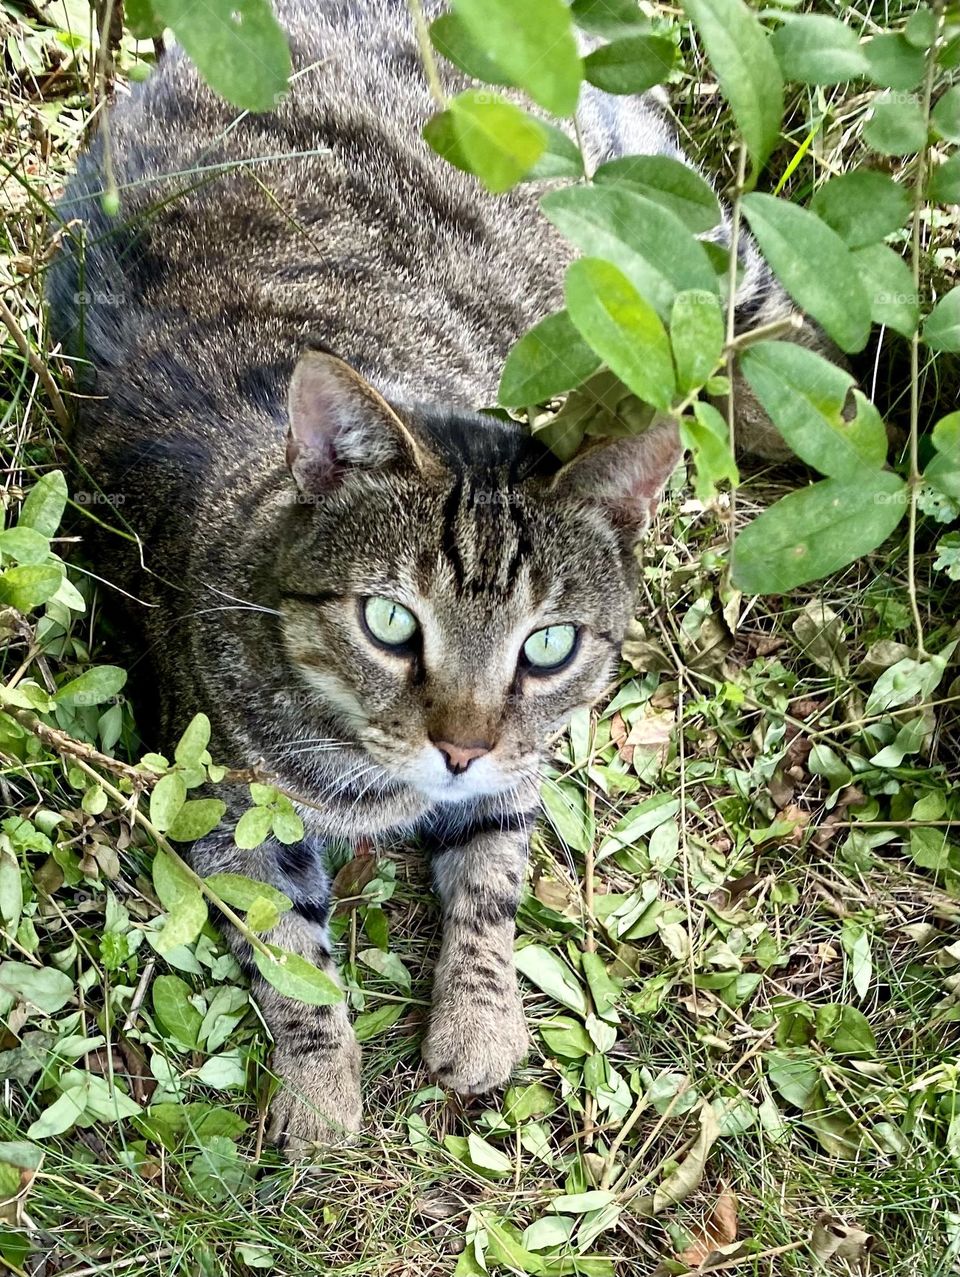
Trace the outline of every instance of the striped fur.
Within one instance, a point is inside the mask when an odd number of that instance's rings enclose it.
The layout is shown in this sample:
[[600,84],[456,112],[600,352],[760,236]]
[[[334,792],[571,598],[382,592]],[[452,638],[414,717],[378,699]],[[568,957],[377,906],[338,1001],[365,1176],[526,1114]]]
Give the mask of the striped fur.
[[[86,151],[59,212],[69,226],[50,276],[53,324],[87,391],[76,439],[82,466],[144,548],[115,573],[129,594],[127,629],[159,710],[158,738],[169,745],[198,710],[211,717],[215,757],[235,766],[263,765],[304,803],[305,842],[241,852],[220,832],[192,849],[198,871],[238,871],[277,885],[295,904],[269,939],[333,969],[325,930],[330,901],[323,846],[332,838],[421,838],[432,853],[445,928],[424,1058],[443,1083],[472,1094],[503,1083],[527,1046],[512,960],[513,931],[544,739],[578,707],[592,702],[612,674],[634,594],[633,546],[679,453],[671,425],[589,452],[562,469],[518,427],[475,412],[493,402],[502,358],[519,334],[559,305],[569,249],[538,213],[530,187],[496,200],[429,153],[418,134],[431,109],[403,0],[280,0],[298,71],[292,93],[270,115],[235,117],[175,50],[113,113],[111,130],[122,211],[114,222],[102,211],[103,134]],[[273,1105],[273,1134],[294,1154],[356,1130],[360,1122],[359,1051],[343,1007],[316,1010],[287,1002],[250,972],[277,1047],[273,1065],[284,1083]],[[611,100],[589,90],[582,117],[593,158],[631,150],[677,151],[657,102]],[[384,652],[363,629],[360,607],[371,594],[398,600],[420,619],[420,640],[404,653]],[[521,645],[534,628],[561,621],[579,627],[576,653],[567,668],[542,676],[524,665]],[[457,775],[447,768],[435,741],[484,742],[486,753]],[[761,264],[751,256],[744,304],[783,307]],[[112,574],[121,542],[106,540]]]

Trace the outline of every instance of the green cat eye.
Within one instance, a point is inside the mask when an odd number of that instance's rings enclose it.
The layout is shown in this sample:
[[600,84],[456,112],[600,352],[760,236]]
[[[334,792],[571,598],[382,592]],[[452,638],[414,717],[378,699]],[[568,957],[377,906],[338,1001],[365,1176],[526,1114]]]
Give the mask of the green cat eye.
[[364,619],[367,627],[376,640],[388,646],[401,646],[409,642],[418,631],[418,622],[410,611],[397,602],[384,597],[377,596],[365,600],[363,608]]
[[523,646],[523,652],[526,659],[532,667],[542,670],[554,669],[564,664],[571,656],[575,647],[577,635],[576,629],[571,623],[548,626],[535,632],[528,637]]

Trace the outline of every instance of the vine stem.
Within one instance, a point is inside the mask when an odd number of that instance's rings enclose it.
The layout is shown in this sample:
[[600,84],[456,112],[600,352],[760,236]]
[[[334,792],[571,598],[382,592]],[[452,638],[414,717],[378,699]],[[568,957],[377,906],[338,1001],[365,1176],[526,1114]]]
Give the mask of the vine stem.
[[97,782],[114,800],[124,807],[128,807],[134,820],[147,832],[161,850],[172,860],[195,887],[224,915],[255,950],[272,962],[279,962],[267,945],[208,885],[191,867],[166,838],[140,809],[136,795],[126,795],[82,758],[74,757],[75,765]]
[[[75,760],[86,762],[132,784],[137,791],[152,789],[167,773],[146,771],[100,752],[94,747],[42,722],[33,711],[3,703],[0,688],[0,705],[5,713],[31,732],[54,752]],[[325,810],[320,804],[278,784],[275,776],[259,767],[242,769],[229,769],[219,783],[232,784],[247,784],[258,783],[268,786],[297,804],[317,810]],[[12,678],[6,687],[15,685]]]
[[[919,352],[920,336],[919,321],[910,341],[910,400],[908,505],[908,596],[917,639],[916,644],[920,655],[925,654],[923,624],[918,601],[916,579],[916,536],[918,491],[921,480],[918,461],[919,421]],[[922,214],[924,205],[924,191],[929,155],[929,126],[936,57],[942,26],[942,0],[934,0],[933,7],[937,23],[936,35],[927,53],[922,103],[925,132],[924,143],[918,155],[914,179],[914,196],[911,241],[911,264],[914,295],[919,306],[921,275],[920,263]]]
[[440,110],[446,110],[447,100],[442,85],[429,35],[429,30],[420,0],[407,0],[407,4],[413,20],[419,50],[428,87],[432,98]]

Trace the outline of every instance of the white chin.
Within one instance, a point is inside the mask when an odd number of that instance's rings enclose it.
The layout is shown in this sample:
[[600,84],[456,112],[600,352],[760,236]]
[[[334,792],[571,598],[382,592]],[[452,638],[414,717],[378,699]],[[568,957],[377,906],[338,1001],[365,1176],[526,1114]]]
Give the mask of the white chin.
[[432,803],[446,803],[459,804],[502,792],[511,786],[493,762],[485,758],[478,759],[464,773],[456,774],[449,772],[436,751],[431,750],[406,767],[402,779],[418,791]]

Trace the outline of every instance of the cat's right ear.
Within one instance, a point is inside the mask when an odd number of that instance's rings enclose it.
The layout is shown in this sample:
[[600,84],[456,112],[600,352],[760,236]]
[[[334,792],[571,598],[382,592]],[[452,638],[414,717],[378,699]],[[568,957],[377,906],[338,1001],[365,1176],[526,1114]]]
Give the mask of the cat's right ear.
[[409,468],[424,473],[432,463],[399,417],[377,391],[340,358],[323,351],[307,350],[300,358],[294,370],[288,392],[287,464],[299,488],[306,494],[320,496],[336,487],[353,470]]

